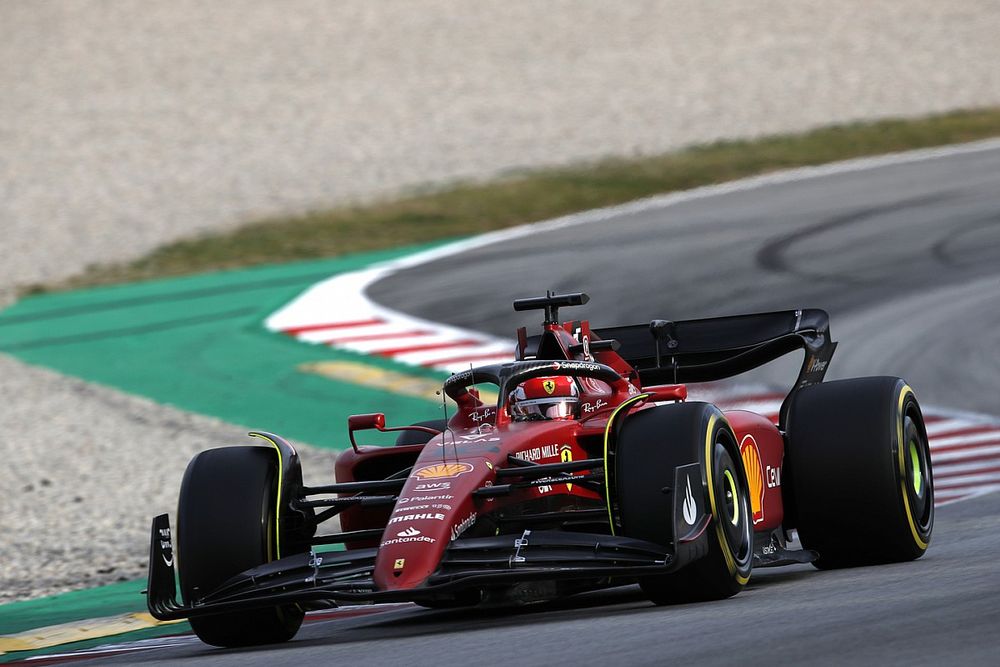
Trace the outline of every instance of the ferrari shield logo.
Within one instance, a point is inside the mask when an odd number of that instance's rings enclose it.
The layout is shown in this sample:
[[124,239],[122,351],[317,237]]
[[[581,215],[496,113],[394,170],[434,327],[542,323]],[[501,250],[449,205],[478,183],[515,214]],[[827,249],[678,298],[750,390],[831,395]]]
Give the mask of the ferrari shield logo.
[[[571,462],[573,459],[573,455],[571,447],[568,445],[563,445],[560,449],[560,460],[563,462]],[[568,492],[571,492],[573,488],[573,484],[569,483],[566,486]]]
[[550,395],[555,391],[556,386],[555,381],[550,379],[547,379],[542,382],[542,386],[546,393]]

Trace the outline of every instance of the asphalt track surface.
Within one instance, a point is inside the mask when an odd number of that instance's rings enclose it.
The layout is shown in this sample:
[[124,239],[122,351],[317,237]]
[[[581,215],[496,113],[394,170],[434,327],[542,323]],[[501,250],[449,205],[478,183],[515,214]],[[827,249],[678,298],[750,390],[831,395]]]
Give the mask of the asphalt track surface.
[[[1000,217],[1000,147],[961,154],[838,173],[690,200],[596,223],[571,226],[494,245],[398,273],[374,285],[368,293],[378,303],[433,320],[508,336],[520,325],[538,326],[539,314],[513,312],[509,305],[514,298],[544,294],[544,290],[588,292],[592,300],[586,307],[564,310],[565,318],[589,318],[593,326],[649,322],[651,318],[681,319],[807,307],[823,308],[831,314],[831,333],[840,343],[827,379],[877,374],[905,376],[924,403],[1000,415],[997,379],[1000,374]],[[758,377],[773,382],[793,380],[784,366]]]
[[[798,307],[823,307],[831,313],[832,333],[840,343],[829,377],[878,374],[905,375],[924,403],[998,414],[997,350],[1000,335],[1000,147],[736,191],[510,241],[408,270],[376,284],[369,293],[380,303],[424,317],[504,335],[534,318],[508,312],[510,299],[551,290],[589,292],[592,302],[571,316],[590,318],[594,324],[637,323],[654,317],[685,318]],[[806,566],[756,571],[747,590],[727,602],[659,608],[643,600],[636,588],[624,588],[515,611],[429,611],[409,607],[360,618],[312,622],[288,645],[250,650],[216,650],[193,644],[100,660],[105,664],[173,663],[247,666],[261,664],[439,665],[582,664],[657,665],[672,663],[742,664],[995,664],[1000,646],[1000,589],[995,555],[1000,549],[1000,493],[939,508],[933,543],[925,557],[912,563],[824,572]],[[775,381],[788,366],[754,379]]]

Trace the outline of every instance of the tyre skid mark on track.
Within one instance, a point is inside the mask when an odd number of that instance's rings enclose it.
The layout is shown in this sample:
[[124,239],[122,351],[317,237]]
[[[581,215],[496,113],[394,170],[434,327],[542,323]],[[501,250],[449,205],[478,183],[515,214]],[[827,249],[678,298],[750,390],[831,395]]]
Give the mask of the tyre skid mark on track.
[[[323,342],[315,337],[305,337],[303,333],[383,324],[390,328],[395,325],[423,330],[445,342],[472,338],[478,345],[451,347],[455,354],[439,356],[404,358],[388,353],[381,355],[427,368],[449,372],[463,370],[473,361],[484,363],[512,360],[511,354],[497,350],[497,355],[487,358],[472,356],[472,352],[483,345],[512,347],[512,341],[411,316],[379,305],[366,296],[367,287],[399,271],[457,255],[470,250],[543,232],[606,222],[619,216],[656,210],[662,211],[676,205],[732,193],[751,191],[774,185],[812,180],[840,174],[866,171],[883,167],[994,150],[1000,142],[991,139],[971,143],[940,147],[848,160],[822,165],[776,172],[715,185],[650,197],[625,204],[575,213],[553,219],[480,235],[327,279],[316,284],[266,319],[265,326],[272,331],[282,332],[308,342]],[[345,350],[366,352],[352,347],[351,343],[338,343],[334,340],[331,345]],[[329,319],[334,308],[338,315],[334,320]]]
[[[676,204],[734,192],[753,190],[778,183],[788,183],[961,154],[992,150],[998,145],[997,139],[983,142],[833,163],[821,167],[788,171],[636,201],[627,204],[573,214],[555,219],[482,235],[328,279],[316,284],[267,318],[264,326],[307,342],[322,343],[347,350],[389,357],[401,362],[447,372],[462,370],[474,362],[484,364],[512,360],[513,341],[438,323],[392,310],[369,299],[365,293],[372,284],[397,272],[476,249],[541,232],[603,222],[621,215],[653,210],[662,211]],[[935,476],[945,490],[952,479],[967,475],[968,469],[948,468],[948,462],[960,460],[982,470],[992,467],[994,447],[1000,444],[1000,420],[994,417],[937,409],[924,411],[933,464],[941,465]],[[725,407],[755,410],[775,420],[782,396],[767,392],[748,393],[741,397],[731,390],[722,390],[713,398]],[[451,354],[417,353],[399,354],[393,331],[428,336],[442,342]],[[942,493],[937,504],[953,502],[998,488],[992,481],[963,487],[963,493]],[[358,349],[361,341],[349,342],[353,326],[359,326],[352,335],[388,334],[370,349]],[[330,304],[337,304],[337,319],[329,321]],[[309,332],[322,332],[317,336],[303,335]],[[458,342],[475,341],[470,345]]]
[[[366,297],[365,290],[368,285],[403,268],[413,266],[453,253],[453,246],[446,247],[351,273],[339,275],[315,285],[270,316],[265,323],[266,327],[307,343],[320,344],[364,355],[375,355],[406,364],[450,373],[466,369],[472,364],[500,363],[513,360],[514,341],[417,318],[382,307]],[[936,499],[938,506],[997,489],[1000,478],[993,470],[1000,447],[1000,420],[986,416],[933,408],[924,411],[936,487],[949,492]],[[721,384],[714,384],[692,390],[692,400],[711,400],[726,409],[748,410],[764,415],[775,422],[784,395],[767,388],[753,391],[745,387]],[[329,303],[339,304],[337,319],[329,319]]]

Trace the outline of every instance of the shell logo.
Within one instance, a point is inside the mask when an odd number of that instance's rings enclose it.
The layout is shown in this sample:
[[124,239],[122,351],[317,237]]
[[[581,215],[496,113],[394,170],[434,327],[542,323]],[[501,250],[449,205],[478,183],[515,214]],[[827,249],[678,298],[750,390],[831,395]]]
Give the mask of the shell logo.
[[459,462],[457,463],[448,463],[436,464],[422,467],[413,472],[412,477],[418,479],[430,479],[453,478],[465,473],[471,472],[474,468],[471,464]]
[[763,498],[764,494],[764,477],[758,445],[752,435],[746,434],[740,444],[740,450],[748,481],[753,519],[753,524],[758,524],[764,520]]

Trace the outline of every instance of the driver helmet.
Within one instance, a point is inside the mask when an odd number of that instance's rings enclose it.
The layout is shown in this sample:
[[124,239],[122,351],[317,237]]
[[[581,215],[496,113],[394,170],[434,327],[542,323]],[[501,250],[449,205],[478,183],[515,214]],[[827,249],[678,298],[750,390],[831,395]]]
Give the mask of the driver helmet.
[[553,376],[533,378],[522,383],[511,393],[509,402],[511,415],[515,421],[550,419],[573,419],[579,415],[579,394],[574,378],[566,376]]

